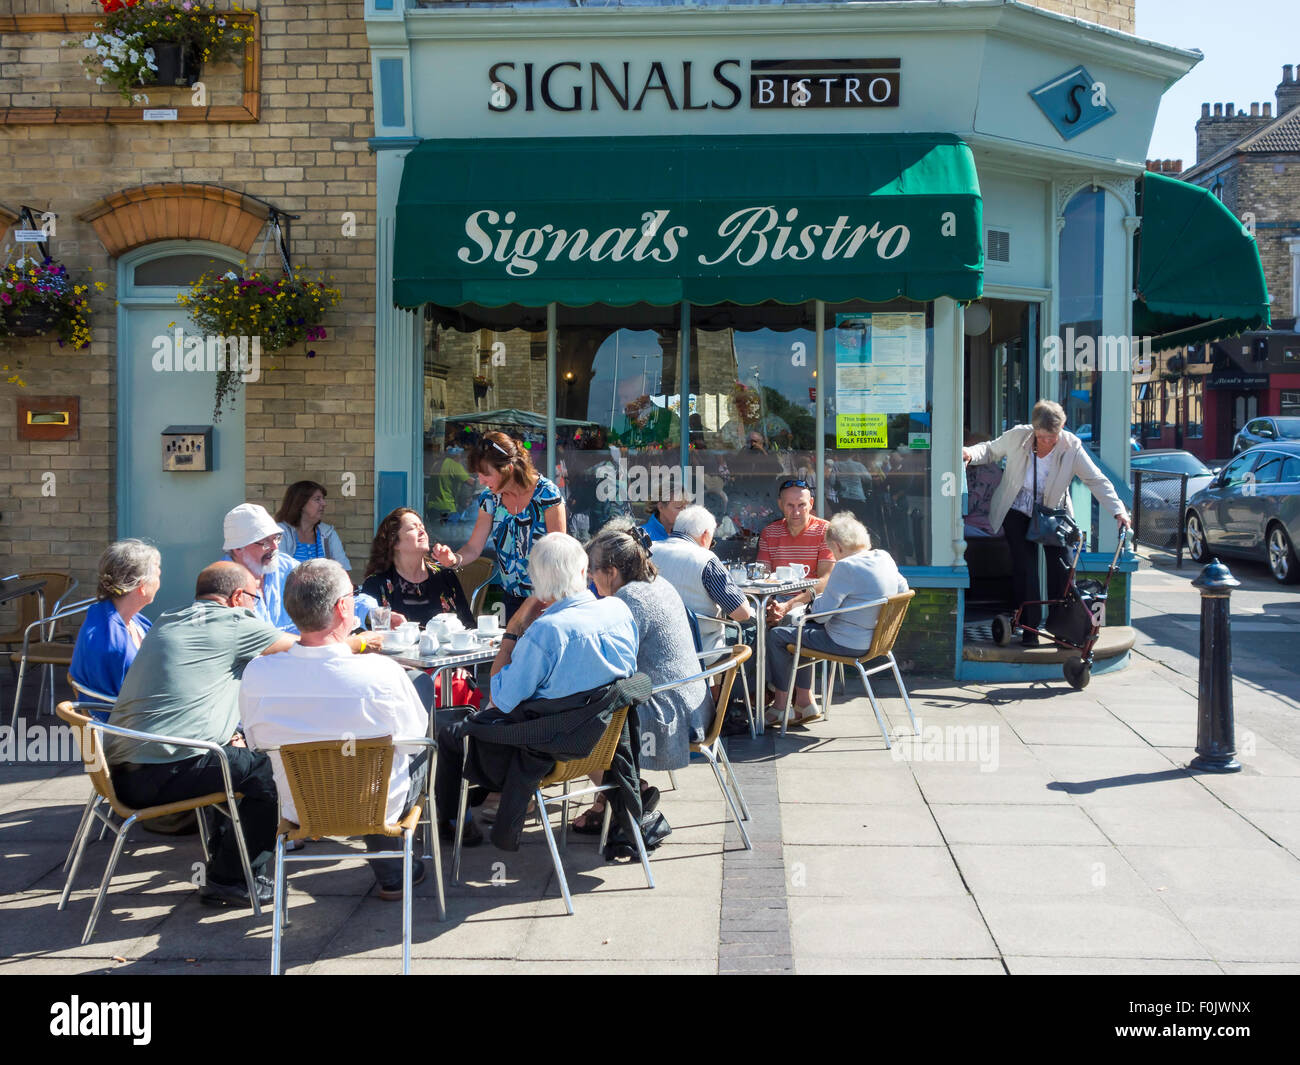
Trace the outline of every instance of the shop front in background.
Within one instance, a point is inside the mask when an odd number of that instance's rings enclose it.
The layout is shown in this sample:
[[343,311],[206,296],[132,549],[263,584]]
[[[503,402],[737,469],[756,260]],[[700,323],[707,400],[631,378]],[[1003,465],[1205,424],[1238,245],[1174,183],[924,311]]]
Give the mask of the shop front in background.
[[[469,450],[484,432],[497,428],[523,439],[540,471],[547,472],[547,387],[554,387],[554,463],[550,471],[566,500],[571,534],[584,541],[611,519],[627,515],[640,525],[658,502],[681,495],[705,506],[718,518],[717,549],[723,559],[752,560],[761,528],[780,514],[775,503],[780,485],[791,479],[806,482],[824,514],[851,510],[901,565],[926,566],[930,557],[931,403],[934,357],[932,305],[901,301],[824,304],[821,314],[823,370],[817,371],[817,303],[556,308],[554,378],[548,382],[546,308],[430,309],[425,325],[425,511],[431,536],[456,547],[465,543],[474,525],[477,485],[466,466]],[[821,447],[817,437],[819,403],[823,403]]]

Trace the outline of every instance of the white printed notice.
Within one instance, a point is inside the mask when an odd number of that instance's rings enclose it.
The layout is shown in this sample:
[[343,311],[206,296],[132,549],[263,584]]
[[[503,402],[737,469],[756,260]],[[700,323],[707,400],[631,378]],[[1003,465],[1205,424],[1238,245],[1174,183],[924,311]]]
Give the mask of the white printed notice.
[[924,411],[926,407],[925,383],[926,337],[924,313],[836,314],[835,329],[836,416],[870,414],[897,414]]

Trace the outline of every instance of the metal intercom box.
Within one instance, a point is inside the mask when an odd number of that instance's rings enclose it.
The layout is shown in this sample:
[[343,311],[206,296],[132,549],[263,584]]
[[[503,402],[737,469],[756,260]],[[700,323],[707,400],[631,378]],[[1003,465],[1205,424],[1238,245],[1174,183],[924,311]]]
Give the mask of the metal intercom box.
[[212,470],[212,449],[213,427],[209,425],[173,425],[165,428],[162,432],[163,471],[176,472],[208,472]]

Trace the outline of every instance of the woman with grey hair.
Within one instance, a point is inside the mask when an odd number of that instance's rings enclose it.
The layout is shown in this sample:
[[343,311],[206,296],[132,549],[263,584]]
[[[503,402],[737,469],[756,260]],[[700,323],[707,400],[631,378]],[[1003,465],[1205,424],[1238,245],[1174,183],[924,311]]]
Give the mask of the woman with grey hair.
[[[1039,580],[1037,544],[1026,537],[1036,504],[1073,513],[1068,487],[1076,476],[1087,485],[1100,504],[1114,515],[1121,533],[1131,524],[1128,513],[1108,478],[1102,473],[1078,437],[1064,430],[1066,415],[1059,403],[1040,399],[1031,412],[1031,424],[1014,427],[992,441],[962,449],[963,462],[976,466],[1005,461],[1004,474],[990,501],[989,525],[1004,532],[1012,555],[1012,605],[1016,607],[1038,596]],[[1066,548],[1044,545],[1047,562],[1047,599],[1061,598],[1068,566]],[[1024,621],[1036,628],[1041,626],[1040,608],[1033,608],[1024,615]],[[1038,635],[1026,631],[1021,633],[1024,645],[1037,645]]]
[[[808,609],[812,614],[841,609],[851,612],[804,624],[802,643],[804,648],[855,657],[863,654],[870,647],[880,606],[855,611],[851,609],[909,590],[907,583],[887,551],[873,550],[867,529],[849,512],[834,514],[827,526],[824,538],[836,561],[825,588]],[[780,726],[785,714],[794,655],[786,648],[795,642],[796,626],[788,625],[770,629],[767,634],[768,678],[774,689],[773,703],[764,719],[767,726]],[[810,684],[795,687],[796,702],[788,724],[804,724],[820,718],[820,713],[812,702]],[[811,661],[800,667],[811,670]]]
[[[647,675],[654,686],[689,676],[701,671],[685,607],[676,589],[665,579],[659,578],[649,550],[651,541],[645,531],[634,527],[630,521],[616,519],[602,528],[587,546],[589,571],[601,596],[621,599],[630,610],[640,637],[636,670]],[[668,771],[686,767],[689,762],[692,732],[701,737],[713,721],[713,703],[706,682],[702,680],[664,692],[637,705],[640,769]],[[599,834],[603,812],[603,797],[571,826],[580,833]],[[658,790],[641,781],[644,810],[651,811],[658,802]]]
[[[98,567],[98,602],[89,608],[78,634],[69,671],[75,686],[116,699],[126,673],[150,626],[150,621],[139,612],[152,602],[160,586],[161,556],[156,548],[136,538],[114,542],[101,555]],[[108,709],[91,711],[98,720],[108,720]]]

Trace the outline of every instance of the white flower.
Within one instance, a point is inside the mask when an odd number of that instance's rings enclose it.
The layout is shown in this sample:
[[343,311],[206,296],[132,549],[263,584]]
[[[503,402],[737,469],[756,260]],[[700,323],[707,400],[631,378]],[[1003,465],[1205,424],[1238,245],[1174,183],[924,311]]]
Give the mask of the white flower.
[[96,84],[100,85],[104,84],[105,80],[101,75],[95,79]]
[[104,57],[108,55],[108,48],[101,44],[95,48],[96,53],[101,57]]

